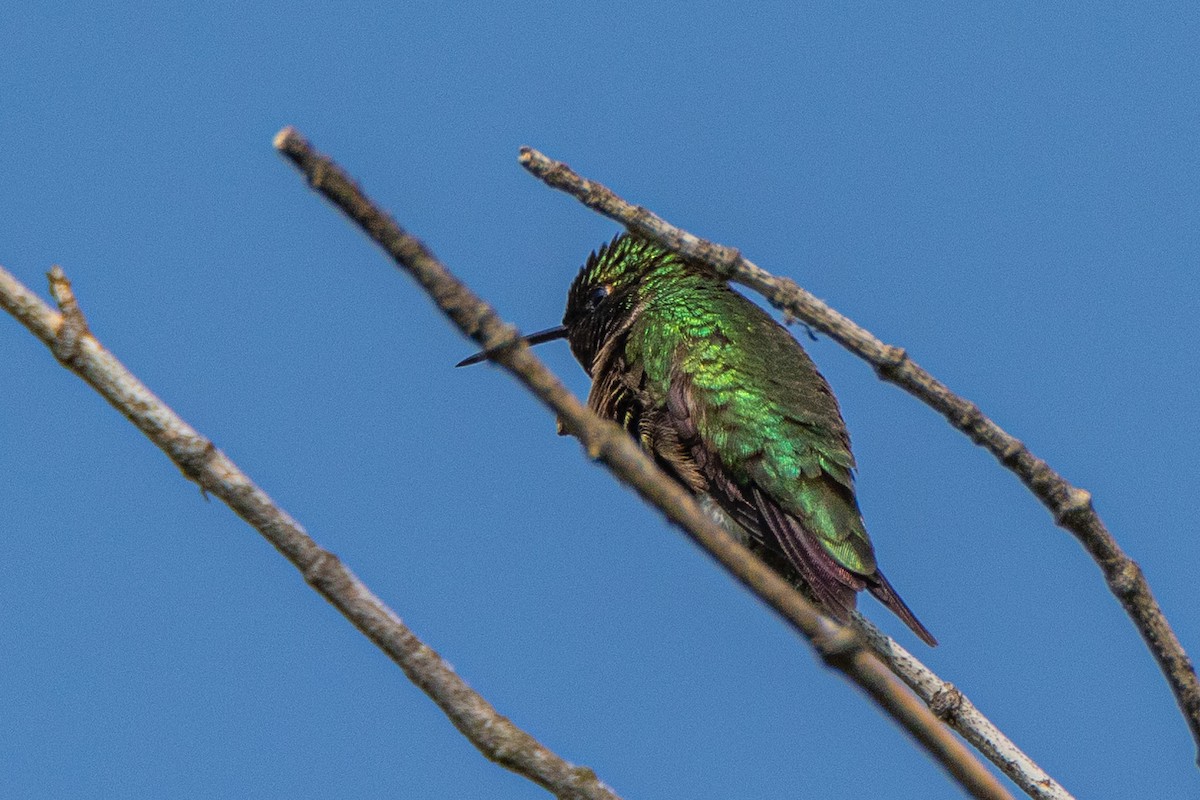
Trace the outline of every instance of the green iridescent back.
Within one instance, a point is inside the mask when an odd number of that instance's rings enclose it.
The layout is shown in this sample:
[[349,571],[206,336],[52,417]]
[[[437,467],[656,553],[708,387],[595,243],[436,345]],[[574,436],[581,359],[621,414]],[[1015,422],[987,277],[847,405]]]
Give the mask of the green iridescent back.
[[759,488],[801,521],[838,563],[857,574],[875,573],[874,554],[853,495],[853,460],[846,431],[834,395],[799,343],[764,311],[707,270],[644,241],[623,236],[588,263],[572,291],[573,296],[599,285],[609,286],[616,313],[632,321],[623,344],[620,369],[643,375],[647,405],[665,404],[673,382],[687,377],[689,403],[699,434],[735,483]]
[[588,402],[593,411],[624,426],[669,474],[715,509],[762,558],[835,618],[849,623],[859,590],[868,590],[931,646],[937,644],[878,569],[853,491],[854,458],[834,394],[798,342],[763,310],[733,290],[713,271],[640,239],[622,235],[590,257],[571,287],[562,327],[575,356],[593,380]]

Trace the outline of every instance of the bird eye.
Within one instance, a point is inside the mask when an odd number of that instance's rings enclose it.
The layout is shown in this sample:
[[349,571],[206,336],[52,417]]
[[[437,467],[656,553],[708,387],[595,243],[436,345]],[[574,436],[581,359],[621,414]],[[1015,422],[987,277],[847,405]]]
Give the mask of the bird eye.
[[607,286],[597,286],[590,291],[587,297],[586,304],[588,311],[594,311],[599,305],[610,293],[610,288]]

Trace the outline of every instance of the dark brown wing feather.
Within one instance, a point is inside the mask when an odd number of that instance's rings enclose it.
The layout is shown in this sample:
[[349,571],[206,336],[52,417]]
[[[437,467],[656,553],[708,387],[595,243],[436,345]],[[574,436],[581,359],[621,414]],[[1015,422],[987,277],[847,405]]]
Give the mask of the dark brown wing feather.
[[733,481],[716,453],[703,440],[691,412],[687,376],[676,376],[661,407],[642,415],[643,441],[673,475],[693,491],[711,495],[725,512],[746,531],[755,550],[779,572],[805,591],[835,618],[847,623],[855,604],[856,593],[867,586],[863,579],[838,564],[811,535],[805,532],[798,521],[787,514],[761,490],[752,485],[743,487]]
[[[652,416],[652,429],[670,429],[670,435],[656,433],[656,441],[672,440],[672,455],[664,466],[693,491],[709,493],[726,513],[750,535],[753,547],[771,566],[819,604],[824,611],[843,623],[849,622],[856,605],[857,592],[866,589],[896,615],[926,643],[936,647],[937,641],[919,621],[879,570],[868,576],[855,573],[838,563],[796,517],[787,513],[766,493],[755,485],[741,486],[734,482],[714,451],[705,444],[689,409],[687,377],[677,377],[672,383],[664,408]],[[832,477],[822,476],[816,479],[834,482]],[[849,491],[839,484],[833,490]]]
[[758,488],[754,487],[751,491],[759,517],[773,540],[782,551],[802,583],[827,613],[842,622],[849,622],[851,612],[855,609],[857,592],[866,586],[864,580],[836,562],[812,535],[805,531],[797,519],[787,514]]
[[691,414],[686,375],[672,381],[665,404],[648,403],[643,372],[626,364],[614,347],[598,358],[588,405],[601,416],[615,420],[636,437],[667,473],[695,494],[710,494],[726,514],[745,530],[750,538],[750,547],[774,569],[814,600],[825,612],[843,623],[849,623],[858,592],[865,588],[908,625],[925,643],[936,647],[937,641],[912,613],[880,571],[868,576],[854,573],[835,561],[800,521],[786,512],[756,485],[742,486],[734,482],[714,451],[706,445]]

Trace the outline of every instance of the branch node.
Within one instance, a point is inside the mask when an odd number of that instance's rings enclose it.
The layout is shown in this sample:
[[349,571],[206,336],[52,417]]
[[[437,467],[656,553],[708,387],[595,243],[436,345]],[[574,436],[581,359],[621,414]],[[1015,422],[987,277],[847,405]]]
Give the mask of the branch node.
[[323,548],[318,548],[315,555],[301,570],[302,576],[307,583],[320,591],[327,596],[335,593],[333,586],[340,572],[337,568],[341,563],[337,557]]
[[1068,491],[1066,500],[1057,507],[1055,515],[1055,522],[1061,526],[1069,526],[1072,518],[1078,515],[1088,514],[1093,511],[1092,496],[1088,491],[1072,486]]
[[57,360],[68,366],[73,367],[79,355],[79,350],[82,339],[90,334],[87,322],[75,297],[69,280],[60,266],[54,265],[48,274],[50,291],[61,313],[61,322],[50,347]]
[[1113,590],[1121,599],[1125,600],[1136,594],[1143,580],[1142,573],[1137,563],[1127,558],[1117,569],[1112,571],[1110,582]]
[[719,273],[725,277],[733,276],[743,256],[738,248],[714,243],[700,242],[699,246],[692,248],[697,250],[700,257],[711,266],[716,267]]
[[964,402],[964,406],[960,413],[956,415],[953,421],[954,425],[964,432],[968,434],[977,444],[981,442],[977,429],[985,418],[983,414],[976,404],[969,402]]
[[1003,449],[1000,454],[1001,463],[1010,468],[1015,466],[1027,449],[1023,443],[1014,437],[1010,437],[1008,444]]
[[[603,436],[596,436],[584,441],[585,449],[587,455],[589,459],[595,461],[601,458],[607,445],[607,438]],[[563,430],[560,422],[560,434]]]
[[571,776],[576,785],[594,785],[602,783],[595,771],[587,766],[576,765],[571,767]]
[[881,353],[875,363],[875,370],[878,375],[886,378],[894,375],[910,359],[905,348],[890,345],[884,345]]
[[215,493],[219,482],[214,476],[213,464],[219,453],[213,441],[197,435],[185,438],[176,445],[172,454],[176,463],[185,477],[197,484],[206,497],[208,493]]
[[736,265],[743,260],[740,249],[732,246],[722,246],[723,258],[731,269]]
[[946,681],[931,697],[928,705],[933,714],[944,721],[951,722],[961,709],[964,702],[964,695],[952,684]]

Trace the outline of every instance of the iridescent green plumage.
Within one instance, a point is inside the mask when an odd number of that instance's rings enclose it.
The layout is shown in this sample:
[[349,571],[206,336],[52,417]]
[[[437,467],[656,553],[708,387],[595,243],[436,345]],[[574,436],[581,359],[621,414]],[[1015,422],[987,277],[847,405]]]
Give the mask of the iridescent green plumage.
[[847,621],[858,590],[867,589],[907,623],[926,643],[936,644],[880,572],[855,499],[849,439],[833,393],[798,342],[760,308],[732,290],[708,268],[625,234],[591,256],[572,285],[563,324],[573,352],[593,381],[588,405],[627,428],[670,474],[696,494],[710,499],[760,555],[837,619]]
[[[859,591],[866,589],[899,617],[927,644],[937,644],[880,572],[854,495],[854,462],[845,426],[830,388],[799,343],[759,307],[737,293],[709,269],[640,239],[623,234],[591,256],[571,286],[562,326],[525,337],[531,345],[564,337],[592,381],[588,406],[625,427],[665,471],[703,500],[704,504],[763,559],[836,619],[848,622]],[[460,362],[459,367],[485,360],[494,351],[485,351]]]

